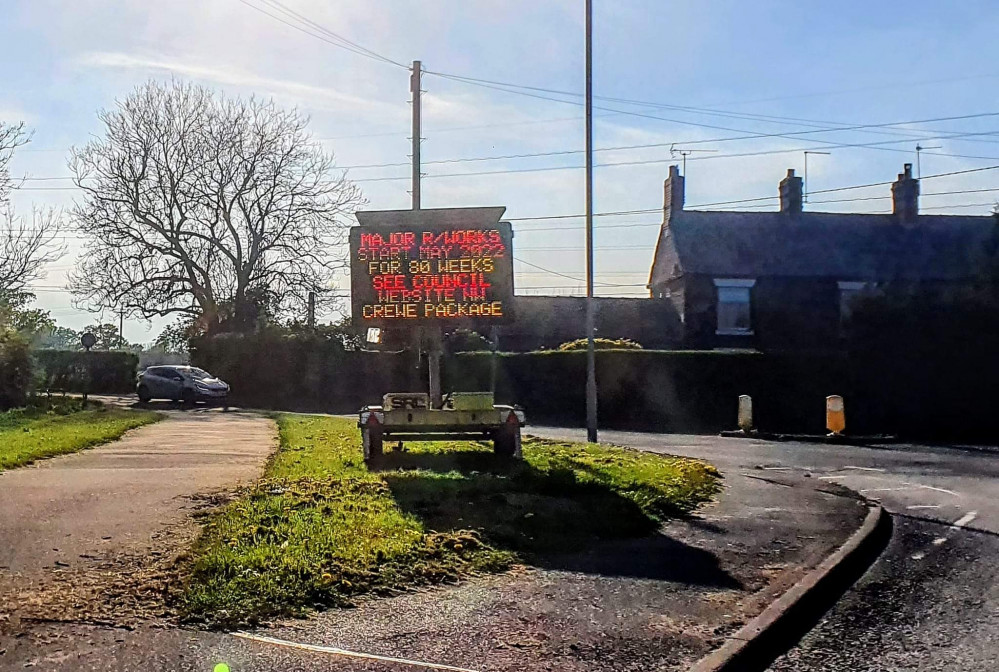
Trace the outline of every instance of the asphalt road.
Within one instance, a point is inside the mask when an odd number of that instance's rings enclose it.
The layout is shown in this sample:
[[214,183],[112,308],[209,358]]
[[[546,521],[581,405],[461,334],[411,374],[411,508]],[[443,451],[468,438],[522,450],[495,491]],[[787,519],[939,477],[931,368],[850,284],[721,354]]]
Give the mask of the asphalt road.
[[[762,476],[805,472],[816,478],[839,483],[879,500],[896,519],[892,541],[877,562],[801,642],[772,665],[772,670],[928,670],[955,671],[995,670],[999,652],[999,453],[944,447],[897,445],[876,448],[665,435],[607,431],[600,433],[601,441],[708,459],[724,470],[752,471]],[[583,431],[533,427],[530,432],[546,436],[584,437]]]

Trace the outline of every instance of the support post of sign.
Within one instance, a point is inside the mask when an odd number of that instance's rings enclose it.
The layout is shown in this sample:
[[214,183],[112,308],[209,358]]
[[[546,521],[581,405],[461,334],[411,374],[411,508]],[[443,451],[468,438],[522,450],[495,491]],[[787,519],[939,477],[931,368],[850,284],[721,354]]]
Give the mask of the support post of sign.
[[438,327],[432,327],[428,330],[430,337],[430,341],[428,353],[429,391],[432,407],[438,409],[442,407],[441,370],[442,342],[442,330]]
[[499,339],[499,332],[497,326],[492,326],[490,337],[491,343],[491,358],[490,381],[490,389],[495,399],[497,384],[497,378]]
[[586,161],[585,184],[586,244],[586,316],[585,323],[587,339],[586,413],[588,442],[598,441],[597,422],[597,389],[595,363],[594,275],[593,232],[593,172],[592,141],[593,131],[592,108],[592,0],[585,0],[585,147]]

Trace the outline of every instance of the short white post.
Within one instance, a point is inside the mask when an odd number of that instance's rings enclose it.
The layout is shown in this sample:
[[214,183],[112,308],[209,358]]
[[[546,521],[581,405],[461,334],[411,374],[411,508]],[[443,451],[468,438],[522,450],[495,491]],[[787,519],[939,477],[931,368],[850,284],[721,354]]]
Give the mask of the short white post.
[[738,420],[737,418],[738,427],[744,432],[748,432],[752,430],[753,426],[752,398],[748,395],[740,395],[738,401]]

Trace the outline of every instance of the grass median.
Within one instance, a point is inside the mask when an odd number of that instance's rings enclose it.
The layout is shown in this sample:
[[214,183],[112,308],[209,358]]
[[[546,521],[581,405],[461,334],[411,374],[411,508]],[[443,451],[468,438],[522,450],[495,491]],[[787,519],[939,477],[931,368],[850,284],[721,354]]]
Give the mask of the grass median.
[[157,413],[109,407],[92,402],[85,405],[78,399],[55,400],[37,400],[27,407],[0,413],[0,471],[22,466],[41,459],[74,452],[117,439],[128,430],[153,422],[164,417]]
[[264,478],[211,516],[195,548],[193,567],[182,606],[189,618],[227,627],[282,615],[298,615],[312,607],[343,606],[362,593],[389,594],[427,584],[450,582],[478,573],[503,571],[518,561],[529,563],[555,553],[573,552],[601,540],[642,536],[653,533],[666,518],[691,512],[714,496],[719,488],[718,472],[707,463],[611,447],[526,438],[523,462],[495,458],[489,446],[473,442],[407,443],[405,451],[388,452],[375,470],[364,464],[355,422],[345,419],[284,414],[277,417],[281,447],[267,467]]

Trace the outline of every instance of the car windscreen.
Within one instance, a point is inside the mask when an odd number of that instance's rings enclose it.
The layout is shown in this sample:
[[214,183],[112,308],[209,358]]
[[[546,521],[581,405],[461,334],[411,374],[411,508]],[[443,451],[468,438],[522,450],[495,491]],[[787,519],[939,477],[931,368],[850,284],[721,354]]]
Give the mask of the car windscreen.
[[191,367],[188,371],[191,377],[197,380],[201,380],[214,378],[214,376],[207,372],[195,367]]

